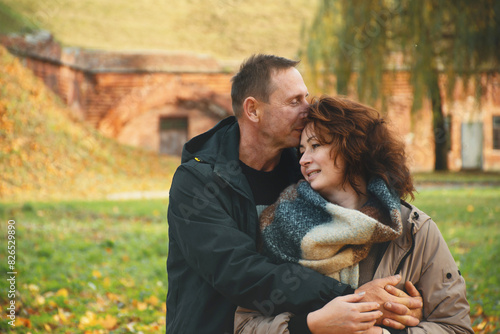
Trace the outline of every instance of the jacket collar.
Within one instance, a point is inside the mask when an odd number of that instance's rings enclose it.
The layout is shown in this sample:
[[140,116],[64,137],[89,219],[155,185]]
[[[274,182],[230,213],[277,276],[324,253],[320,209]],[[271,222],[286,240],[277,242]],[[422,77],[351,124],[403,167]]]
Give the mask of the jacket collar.
[[414,206],[402,200],[401,205],[401,210],[402,218],[403,232],[401,236],[394,241],[400,248],[406,250],[410,248],[412,242],[412,238],[411,234],[416,234],[420,229],[426,221],[431,218],[426,214]]
[[[253,201],[253,196],[248,182],[239,165],[239,153],[240,131],[236,117],[230,116],[220,122],[210,130],[202,134],[195,137],[186,143],[183,149],[182,158],[183,163],[193,159],[202,162],[211,164],[215,174],[232,187],[237,192]],[[292,167],[288,171],[290,182],[296,182],[300,177],[300,169],[298,163],[296,152],[293,148],[283,150],[281,159],[285,159],[284,163],[288,164]]]
[[240,132],[238,123],[236,117],[231,116],[224,119],[208,131],[193,138],[185,144],[182,154],[182,161],[183,163],[193,159],[200,162],[209,164],[213,166],[213,170],[216,175],[240,194],[252,200],[253,198],[250,187],[239,165],[239,150]]

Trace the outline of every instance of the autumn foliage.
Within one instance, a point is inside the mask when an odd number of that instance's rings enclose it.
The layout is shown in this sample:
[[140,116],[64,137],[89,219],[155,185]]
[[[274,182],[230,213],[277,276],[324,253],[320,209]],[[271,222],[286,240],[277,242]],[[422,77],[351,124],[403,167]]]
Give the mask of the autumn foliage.
[[71,113],[46,86],[4,48],[0,46],[0,176],[0,199],[7,200],[82,198],[98,198],[114,192],[168,189],[172,171],[178,162],[177,158],[158,157],[158,154],[142,152],[130,147],[126,147],[100,135],[95,129],[77,120]]

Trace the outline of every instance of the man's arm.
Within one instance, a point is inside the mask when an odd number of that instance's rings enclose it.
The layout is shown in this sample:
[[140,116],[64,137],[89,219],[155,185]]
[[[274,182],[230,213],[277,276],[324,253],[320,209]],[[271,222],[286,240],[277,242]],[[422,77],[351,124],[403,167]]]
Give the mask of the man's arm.
[[[228,185],[224,186],[221,180],[214,180],[209,165],[196,164],[197,168],[181,166],[176,173],[172,184],[168,214],[169,231],[178,243],[183,256],[191,267],[213,287],[233,303],[251,309],[257,309],[263,313],[274,314],[286,311],[297,313],[318,309],[335,297],[352,292],[351,288],[346,285],[297,264],[287,264],[277,265],[270,263],[267,258],[257,252],[254,240],[240,229],[238,224],[232,216],[231,208],[225,198],[237,201],[242,199]],[[210,193],[206,192],[208,183],[219,185],[218,189],[211,189]],[[213,178],[207,180],[207,175]]]

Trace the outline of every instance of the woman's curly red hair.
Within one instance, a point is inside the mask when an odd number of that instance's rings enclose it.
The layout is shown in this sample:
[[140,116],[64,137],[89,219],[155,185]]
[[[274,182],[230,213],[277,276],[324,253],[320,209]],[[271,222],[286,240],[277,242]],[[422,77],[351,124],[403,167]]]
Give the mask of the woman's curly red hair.
[[359,186],[355,180],[361,176],[367,182],[373,177],[379,176],[403,199],[410,197],[414,199],[413,193],[415,190],[407,162],[404,143],[396,137],[388,127],[386,122],[374,108],[362,104],[343,97],[334,97],[324,96],[311,103],[306,123],[312,123],[318,141],[322,144],[331,144],[334,161],[339,156],[345,161],[344,184],[349,183],[357,193],[361,193]]

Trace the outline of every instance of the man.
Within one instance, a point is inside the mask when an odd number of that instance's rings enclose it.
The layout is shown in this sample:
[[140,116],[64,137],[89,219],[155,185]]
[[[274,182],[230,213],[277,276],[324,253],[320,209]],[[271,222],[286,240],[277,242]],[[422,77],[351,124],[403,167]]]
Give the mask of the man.
[[[258,215],[264,207],[273,203],[284,188],[299,179],[300,172],[294,148],[298,145],[306,114],[308,91],[296,66],[298,62],[270,55],[257,55],[247,59],[233,79],[231,96],[235,117],[226,118],[209,131],[190,140],[184,147],[182,161],[173,178],[168,212],[169,232],[169,254],[167,264],[169,286],[167,300],[167,333],[233,333],[234,308],[238,305],[268,314],[274,314],[287,311],[300,315],[292,318],[288,327],[307,329],[307,313],[322,307],[334,298],[355,292],[349,286],[295,264],[274,265],[257,251],[258,233]],[[417,299],[393,297],[383,290],[384,286],[397,284],[398,280],[393,277],[371,282],[363,289],[370,292],[370,301],[390,300],[399,314],[408,313],[408,308],[397,303],[404,303],[411,308],[418,308],[421,302]],[[401,322],[414,323],[415,319],[409,316],[402,318],[392,315]]]

